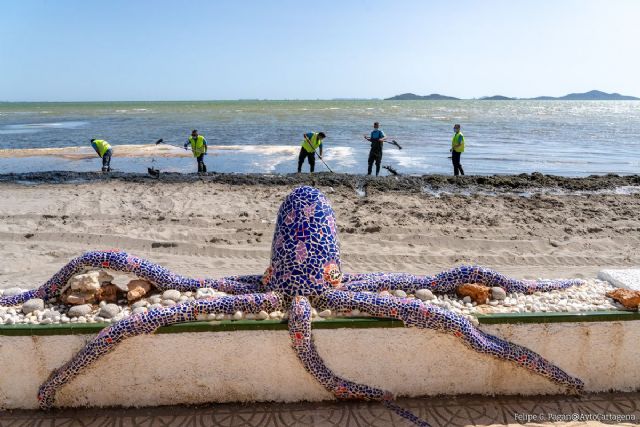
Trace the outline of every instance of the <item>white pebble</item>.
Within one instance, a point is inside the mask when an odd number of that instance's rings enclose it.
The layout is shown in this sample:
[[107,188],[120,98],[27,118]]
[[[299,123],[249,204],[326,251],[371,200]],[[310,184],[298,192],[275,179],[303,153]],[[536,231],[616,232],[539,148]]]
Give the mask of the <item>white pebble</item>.
[[240,311],[236,311],[233,315],[233,319],[236,320],[241,320],[243,317],[243,313]]
[[145,313],[148,311],[147,307],[143,306],[140,306],[133,309],[133,314],[140,314]]
[[163,292],[162,297],[163,300],[171,300],[175,302],[179,301],[181,295],[179,291],[174,289],[170,289]]
[[421,300],[423,301],[427,301],[432,300],[435,298],[431,290],[425,289],[421,289],[417,291],[416,290],[415,296]]

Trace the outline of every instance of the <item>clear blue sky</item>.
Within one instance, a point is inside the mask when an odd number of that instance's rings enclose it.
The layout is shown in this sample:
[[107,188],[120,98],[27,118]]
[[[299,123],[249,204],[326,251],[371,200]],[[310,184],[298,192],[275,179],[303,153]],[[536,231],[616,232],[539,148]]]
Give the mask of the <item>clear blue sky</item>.
[[520,97],[557,95],[594,89],[640,96],[638,45],[640,38],[640,0],[427,1],[423,0],[372,1],[238,0],[205,1],[125,0],[93,1],[81,0],[1,0],[0,5],[0,101],[177,100],[262,98],[276,99],[307,99],[345,97],[386,97],[405,92],[427,94],[435,92],[465,98],[499,94]]

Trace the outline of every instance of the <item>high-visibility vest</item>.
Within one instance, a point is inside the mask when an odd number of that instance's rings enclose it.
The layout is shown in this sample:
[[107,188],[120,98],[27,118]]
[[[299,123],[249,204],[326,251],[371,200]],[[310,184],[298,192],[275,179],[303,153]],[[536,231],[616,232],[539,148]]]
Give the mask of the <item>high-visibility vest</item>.
[[110,145],[107,141],[103,140],[96,139],[91,143],[94,144],[100,157],[102,158],[106,152],[108,150],[112,147]]
[[204,144],[205,139],[202,135],[198,135],[197,139],[194,139],[191,135],[188,139],[191,145],[192,152],[194,157],[198,157],[206,152],[206,148]]
[[307,152],[312,153],[322,144],[322,140],[318,137],[318,133],[313,133],[312,137],[310,139],[310,145],[307,141],[307,139],[303,139],[302,146]]
[[[452,139],[452,149],[457,152],[461,153],[464,152],[464,138],[463,133],[459,132],[455,134],[454,135]],[[461,145],[456,145],[458,141],[458,137],[461,137]]]

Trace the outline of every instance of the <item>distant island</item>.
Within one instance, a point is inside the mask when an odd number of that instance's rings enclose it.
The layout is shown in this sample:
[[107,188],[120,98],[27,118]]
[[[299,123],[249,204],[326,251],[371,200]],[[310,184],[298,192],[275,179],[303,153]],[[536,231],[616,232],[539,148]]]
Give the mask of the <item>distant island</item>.
[[515,100],[518,98],[513,98],[500,95],[495,95],[493,96],[481,97],[480,100]]
[[629,96],[622,95],[618,93],[606,93],[601,91],[593,90],[588,92],[582,93],[571,93],[562,97],[557,97],[543,96],[530,99],[537,100],[640,100],[640,98]]
[[[618,93],[608,93],[596,90],[592,90],[584,93],[571,93],[561,97],[541,96],[533,98],[513,98],[501,95],[488,96],[480,98],[480,100],[599,100],[640,100],[640,98],[630,96],[622,95]],[[437,94],[422,96],[411,93],[404,93],[406,94],[397,95],[390,98],[386,98],[385,100],[459,100],[460,98],[453,97]]]
[[404,93],[406,94],[397,95],[393,97],[384,100],[460,100],[460,98],[453,97],[437,94],[433,94],[422,96],[411,93]]

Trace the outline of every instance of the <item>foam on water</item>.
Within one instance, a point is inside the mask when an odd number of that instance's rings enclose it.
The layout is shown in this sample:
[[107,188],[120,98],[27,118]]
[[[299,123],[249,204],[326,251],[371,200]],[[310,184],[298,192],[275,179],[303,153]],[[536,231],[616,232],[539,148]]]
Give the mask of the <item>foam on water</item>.
[[11,124],[0,126],[0,135],[20,134],[41,132],[52,129],[58,129],[62,130],[67,129],[77,129],[85,126],[88,122],[80,121],[66,121],[62,122],[55,122],[33,123]]

